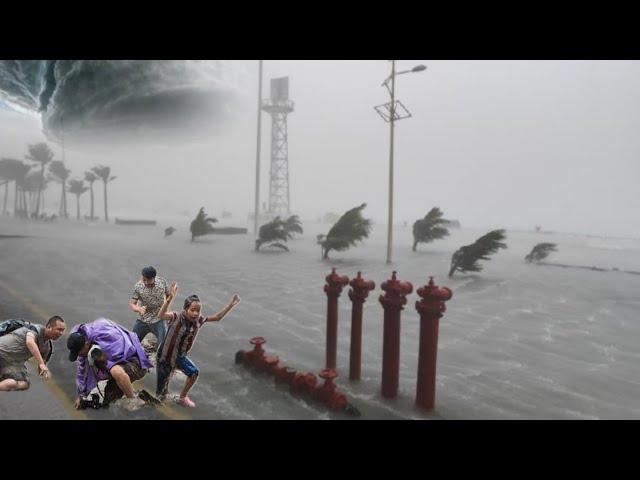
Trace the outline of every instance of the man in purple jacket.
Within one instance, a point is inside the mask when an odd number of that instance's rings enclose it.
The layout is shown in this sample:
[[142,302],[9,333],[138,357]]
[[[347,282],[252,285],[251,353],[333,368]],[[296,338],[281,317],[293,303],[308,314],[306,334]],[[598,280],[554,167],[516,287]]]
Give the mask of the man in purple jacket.
[[153,365],[148,359],[136,334],[125,329],[111,320],[101,318],[90,323],[77,325],[73,327],[67,341],[67,346],[70,352],[69,360],[77,362],[77,373],[76,378],[77,394],[75,402],[76,409],[80,407],[80,400],[91,392],[101,380],[108,380],[104,394],[103,406],[107,406],[124,395],[129,398],[136,398],[132,382],[141,379]]

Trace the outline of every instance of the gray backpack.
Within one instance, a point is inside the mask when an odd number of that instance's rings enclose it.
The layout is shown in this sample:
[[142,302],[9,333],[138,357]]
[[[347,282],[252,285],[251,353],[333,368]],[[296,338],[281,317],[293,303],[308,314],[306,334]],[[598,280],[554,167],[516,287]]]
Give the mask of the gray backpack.
[[[8,334],[20,328],[25,327],[32,331],[37,335],[39,334],[38,330],[36,326],[25,320],[21,319],[8,319],[0,322],[0,337],[4,335]],[[51,340],[49,340],[49,352],[45,360],[47,364],[50,358],[53,352],[53,345]]]

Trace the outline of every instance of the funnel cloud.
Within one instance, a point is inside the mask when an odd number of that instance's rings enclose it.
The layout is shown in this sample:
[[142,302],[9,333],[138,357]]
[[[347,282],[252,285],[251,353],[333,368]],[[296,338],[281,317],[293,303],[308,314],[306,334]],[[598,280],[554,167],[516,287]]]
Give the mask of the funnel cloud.
[[121,140],[147,138],[155,140],[175,137],[176,132],[180,138],[215,134],[216,130],[233,120],[235,113],[243,105],[241,88],[245,76],[241,68],[232,62],[197,60],[100,60],[0,60],[0,95],[9,103],[41,115],[43,131],[47,137],[53,140],[77,141],[114,136]]

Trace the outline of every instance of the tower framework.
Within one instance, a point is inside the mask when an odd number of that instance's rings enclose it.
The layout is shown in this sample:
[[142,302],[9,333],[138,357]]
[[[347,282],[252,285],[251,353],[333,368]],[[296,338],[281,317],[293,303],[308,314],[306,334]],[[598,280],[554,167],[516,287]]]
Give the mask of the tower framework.
[[294,111],[294,103],[288,99],[288,77],[271,79],[271,98],[263,101],[262,109],[271,115],[272,119],[270,176],[269,199],[268,213],[276,215],[290,214],[290,199],[288,153],[287,115]]

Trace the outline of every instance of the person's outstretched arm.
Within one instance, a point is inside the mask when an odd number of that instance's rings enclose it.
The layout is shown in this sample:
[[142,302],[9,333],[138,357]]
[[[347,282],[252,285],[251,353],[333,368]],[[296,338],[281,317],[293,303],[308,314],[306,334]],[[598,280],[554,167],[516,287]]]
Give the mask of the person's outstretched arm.
[[177,283],[173,282],[169,290],[169,295],[166,296],[163,304],[158,313],[158,318],[164,321],[172,320],[172,315],[167,312],[173,300],[177,294],[178,288]]
[[39,375],[46,380],[50,378],[50,372],[43,359],[35,339],[35,334],[32,332],[28,332],[26,335],[26,345],[31,354],[34,356],[38,364]]
[[213,322],[222,320],[231,310],[241,301],[240,297],[235,293],[228,304],[220,311],[214,315],[206,317],[206,322]]

